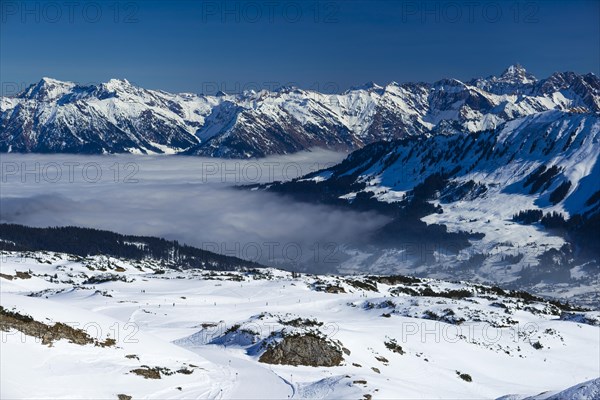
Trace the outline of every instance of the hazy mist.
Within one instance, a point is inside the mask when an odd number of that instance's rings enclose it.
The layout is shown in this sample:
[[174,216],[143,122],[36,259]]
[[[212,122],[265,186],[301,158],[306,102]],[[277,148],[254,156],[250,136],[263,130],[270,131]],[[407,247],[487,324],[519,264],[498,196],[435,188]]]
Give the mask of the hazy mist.
[[346,243],[356,243],[386,222],[385,218],[372,214],[343,211],[329,207],[298,203],[270,193],[237,189],[232,186],[291,179],[334,164],[343,159],[345,154],[320,150],[287,156],[271,157],[258,160],[233,160],[172,156],[83,156],[59,155],[1,155],[0,221],[41,227],[72,225],[104,229],[126,234],[157,236],[172,239],[209,250],[274,265],[289,266],[300,264],[312,270],[332,270],[341,260],[341,250]]

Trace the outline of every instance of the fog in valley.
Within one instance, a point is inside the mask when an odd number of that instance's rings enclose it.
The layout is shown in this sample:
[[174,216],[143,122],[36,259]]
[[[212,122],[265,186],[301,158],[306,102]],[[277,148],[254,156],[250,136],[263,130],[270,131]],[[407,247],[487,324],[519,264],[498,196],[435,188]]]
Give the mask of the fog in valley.
[[339,163],[347,154],[318,150],[286,156],[269,157],[256,160],[236,160],[175,156],[147,156],[123,155],[115,156],[29,155],[7,154],[2,156],[1,164],[0,221],[39,227],[72,225],[109,230],[120,233],[163,237],[212,251],[276,266],[291,268],[298,265],[323,272],[335,270],[346,243],[357,243],[386,222],[386,218],[370,213],[359,213],[297,202],[268,192],[234,188],[238,186],[292,179]]

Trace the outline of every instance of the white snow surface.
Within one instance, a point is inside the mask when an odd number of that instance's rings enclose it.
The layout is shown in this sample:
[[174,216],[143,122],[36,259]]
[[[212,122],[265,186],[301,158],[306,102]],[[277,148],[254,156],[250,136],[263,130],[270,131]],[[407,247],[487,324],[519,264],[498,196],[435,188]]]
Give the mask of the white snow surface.
[[[405,398],[492,399],[512,394],[504,399],[597,399],[600,371],[599,312],[583,312],[591,323],[563,320],[551,304],[488,294],[475,285],[424,279],[414,284],[377,284],[377,291],[357,287],[351,280],[369,282],[367,278],[305,275],[297,277],[280,270],[225,272],[164,270],[153,261],[130,261],[96,256],[85,258],[50,252],[21,253],[3,252],[0,273],[1,306],[48,324],[63,322],[83,329],[99,340],[115,338],[116,346],[78,345],[62,339],[50,346],[14,330],[1,332],[1,398],[117,398],[118,393],[140,398],[337,398]],[[271,340],[271,333],[303,331],[287,322],[299,318],[322,323],[312,329],[346,348],[341,366],[321,367],[270,365],[257,361],[263,349],[256,344]],[[467,290],[473,296],[462,298],[415,296],[401,292],[406,288],[419,289],[427,287],[437,293],[452,290]],[[129,371],[144,366],[193,371],[161,375],[161,379],[146,379]],[[90,277],[113,277],[104,283],[85,283]],[[391,351],[386,344],[395,340],[404,354]],[[330,293],[321,289],[332,286],[342,288],[344,293]],[[473,381],[464,381],[458,374],[468,374]]]

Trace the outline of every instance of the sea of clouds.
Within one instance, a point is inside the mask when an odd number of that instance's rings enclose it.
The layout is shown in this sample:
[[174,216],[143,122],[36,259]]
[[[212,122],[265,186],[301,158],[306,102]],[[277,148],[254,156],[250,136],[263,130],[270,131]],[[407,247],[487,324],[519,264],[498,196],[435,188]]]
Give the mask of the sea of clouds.
[[104,229],[125,234],[159,236],[217,252],[277,266],[292,268],[299,265],[304,269],[321,272],[332,271],[343,259],[345,246],[350,243],[358,243],[386,222],[386,218],[370,213],[359,213],[325,206],[302,203],[264,191],[239,189],[235,186],[292,179],[339,163],[347,154],[319,150],[290,155],[248,160],[236,160],[175,156],[108,155],[102,156],[18,154],[1,154],[0,159],[0,221],[39,227],[68,225]]

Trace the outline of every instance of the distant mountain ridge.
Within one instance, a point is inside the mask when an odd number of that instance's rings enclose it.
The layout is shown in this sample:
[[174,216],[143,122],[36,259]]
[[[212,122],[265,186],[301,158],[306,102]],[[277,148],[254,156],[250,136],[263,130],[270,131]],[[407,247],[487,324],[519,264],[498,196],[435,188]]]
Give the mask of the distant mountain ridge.
[[101,154],[107,153],[178,154],[239,158],[260,157],[272,154],[287,154],[315,147],[353,151],[375,141],[400,139],[411,136],[484,131],[516,118],[551,110],[600,113],[600,79],[592,73],[581,75],[571,72],[558,72],[540,81],[519,65],[511,65],[501,75],[461,82],[455,79],[445,79],[432,83],[391,83],[382,87],[373,83],[338,94],[327,94],[290,87],[272,91],[249,91],[233,95],[222,93],[213,96],[184,93],[176,94],[140,88],[125,80],[113,79],[106,83],[86,86],[44,78],[13,97],[0,98],[0,152],[17,152]]

